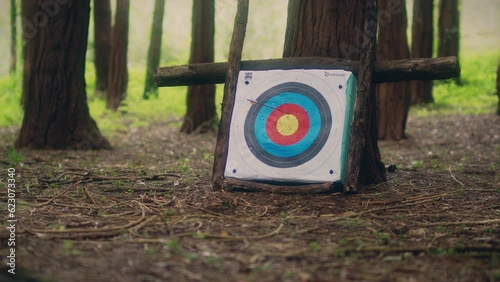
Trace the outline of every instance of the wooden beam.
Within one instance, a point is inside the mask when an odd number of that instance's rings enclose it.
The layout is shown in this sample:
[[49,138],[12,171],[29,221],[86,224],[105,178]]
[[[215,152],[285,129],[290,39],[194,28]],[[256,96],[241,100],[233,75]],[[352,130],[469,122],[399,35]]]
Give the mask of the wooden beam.
[[250,181],[241,180],[232,178],[226,178],[224,181],[224,187],[223,187],[225,191],[243,191],[260,192],[264,192],[284,194],[310,194],[332,192],[334,188],[332,182],[327,182],[314,184],[296,185],[290,185],[268,184]]
[[[374,83],[395,82],[413,80],[429,80],[446,79],[460,76],[460,67],[456,57],[443,57],[441,58],[418,58],[399,60],[375,62],[372,80]],[[165,67],[160,68],[154,77],[159,87],[225,83],[228,70],[228,63],[224,62],[216,63],[205,63]],[[357,78],[359,70],[359,62],[340,59],[319,57],[293,57],[289,58],[264,60],[241,61],[241,70],[298,69],[341,69],[352,71]]]

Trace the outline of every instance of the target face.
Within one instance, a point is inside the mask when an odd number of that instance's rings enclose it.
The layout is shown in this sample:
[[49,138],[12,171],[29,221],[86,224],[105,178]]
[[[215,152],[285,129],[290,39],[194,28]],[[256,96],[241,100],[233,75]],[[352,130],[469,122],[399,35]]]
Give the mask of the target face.
[[284,168],[297,166],[308,162],[318,154],[328,140],[332,123],[332,115],[326,99],[315,89],[305,84],[294,82],[288,82],[273,87],[264,92],[256,101],[249,101],[253,103],[245,119],[244,132],[246,142],[250,150],[257,159],[270,166]]
[[240,71],[231,123],[225,177],[229,177],[248,180],[311,183],[341,180],[347,147],[346,130],[352,106],[352,97],[355,91],[355,80],[350,72],[338,70],[274,70],[270,71]]

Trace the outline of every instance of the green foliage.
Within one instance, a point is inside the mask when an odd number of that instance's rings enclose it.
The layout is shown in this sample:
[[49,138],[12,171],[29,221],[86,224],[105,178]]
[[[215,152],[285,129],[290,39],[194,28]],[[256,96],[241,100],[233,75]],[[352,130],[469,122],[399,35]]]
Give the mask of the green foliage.
[[424,162],[420,160],[415,160],[411,162],[410,168],[413,169],[418,169],[423,167]]
[[63,243],[63,247],[62,247],[64,255],[78,256],[82,255],[82,252],[77,249],[74,248],[73,241],[69,240],[64,240]]
[[319,243],[315,241],[310,241],[308,245],[311,250],[314,251],[318,251],[322,248],[321,247]]
[[24,160],[25,157],[14,149],[13,147],[9,147],[9,149],[7,155],[8,162],[12,165],[16,165]]
[[0,77],[0,109],[1,107],[0,116],[0,127],[6,127],[14,125],[20,125],[23,119],[23,115],[20,101],[22,90],[22,79],[20,75],[13,76],[9,75],[9,76]]

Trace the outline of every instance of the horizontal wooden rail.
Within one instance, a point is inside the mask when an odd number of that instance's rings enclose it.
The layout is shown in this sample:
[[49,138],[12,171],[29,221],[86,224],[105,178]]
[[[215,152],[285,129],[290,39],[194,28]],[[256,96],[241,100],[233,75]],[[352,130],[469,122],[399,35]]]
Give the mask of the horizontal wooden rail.
[[[446,79],[460,76],[460,67],[456,57],[442,57],[440,58],[419,58],[388,61],[379,61],[375,63],[373,75],[373,83],[395,82],[413,80],[429,80]],[[154,77],[156,82],[159,87],[225,83],[228,66],[227,62],[220,62],[216,63],[205,63],[165,67],[160,68]],[[241,66],[241,70],[262,70],[281,69],[285,70],[294,69],[341,69],[351,71],[357,76],[359,68],[359,62],[339,59],[320,57],[293,57],[289,58],[261,60],[242,61]]]

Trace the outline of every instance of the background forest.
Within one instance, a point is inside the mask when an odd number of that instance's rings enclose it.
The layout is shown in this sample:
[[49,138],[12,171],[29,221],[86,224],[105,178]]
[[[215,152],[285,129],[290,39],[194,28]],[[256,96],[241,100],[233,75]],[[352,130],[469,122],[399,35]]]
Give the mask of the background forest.
[[[423,107],[413,107],[412,111],[419,116],[437,112],[448,114],[471,113],[475,114],[494,112],[497,101],[495,95],[495,72],[499,56],[500,37],[495,27],[500,26],[500,2],[493,0],[483,0],[479,1],[463,0],[461,4],[460,26],[461,30],[460,62],[462,69],[463,85],[459,86],[452,83],[435,82],[434,93],[435,104]],[[148,122],[166,119],[180,125],[186,109],[186,87],[160,88],[158,96],[146,101],[142,99],[147,50],[148,50],[154,1],[132,1],[130,13],[128,64],[129,78],[128,95],[119,112],[105,110],[105,102],[94,95],[95,86],[93,21],[91,17],[87,55],[86,80],[90,113],[105,136],[112,139],[117,130],[124,130],[130,127],[145,126]],[[251,0],[247,37],[242,59],[257,59],[278,58],[282,56],[284,36],[286,25],[287,0]],[[189,60],[192,2],[183,0],[166,1],[160,66],[186,64]],[[0,127],[19,126],[22,120],[22,111],[19,103],[22,83],[22,73],[21,52],[18,51],[17,73],[9,76],[8,63],[0,64],[0,103],[2,107],[0,114]],[[215,5],[215,61],[226,61],[237,1],[227,0],[216,0]],[[0,6],[0,38],[9,39],[9,1],[1,1]],[[0,45],[0,59],[6,63],[9,59],[9,40],[1,40]],[[408,40],[411,45],[412,0],[407,2],[408,26]],[[220,102],[222,95],[222,85],[217,85],[217,98]],[[19,31],[18,50],[21,50],[21,32]],[[437,19],[438,1],[435,1],[435,15]],[[110,1],[114,11],[115,1]],[[18,27],[22,23],[18,16]]]

